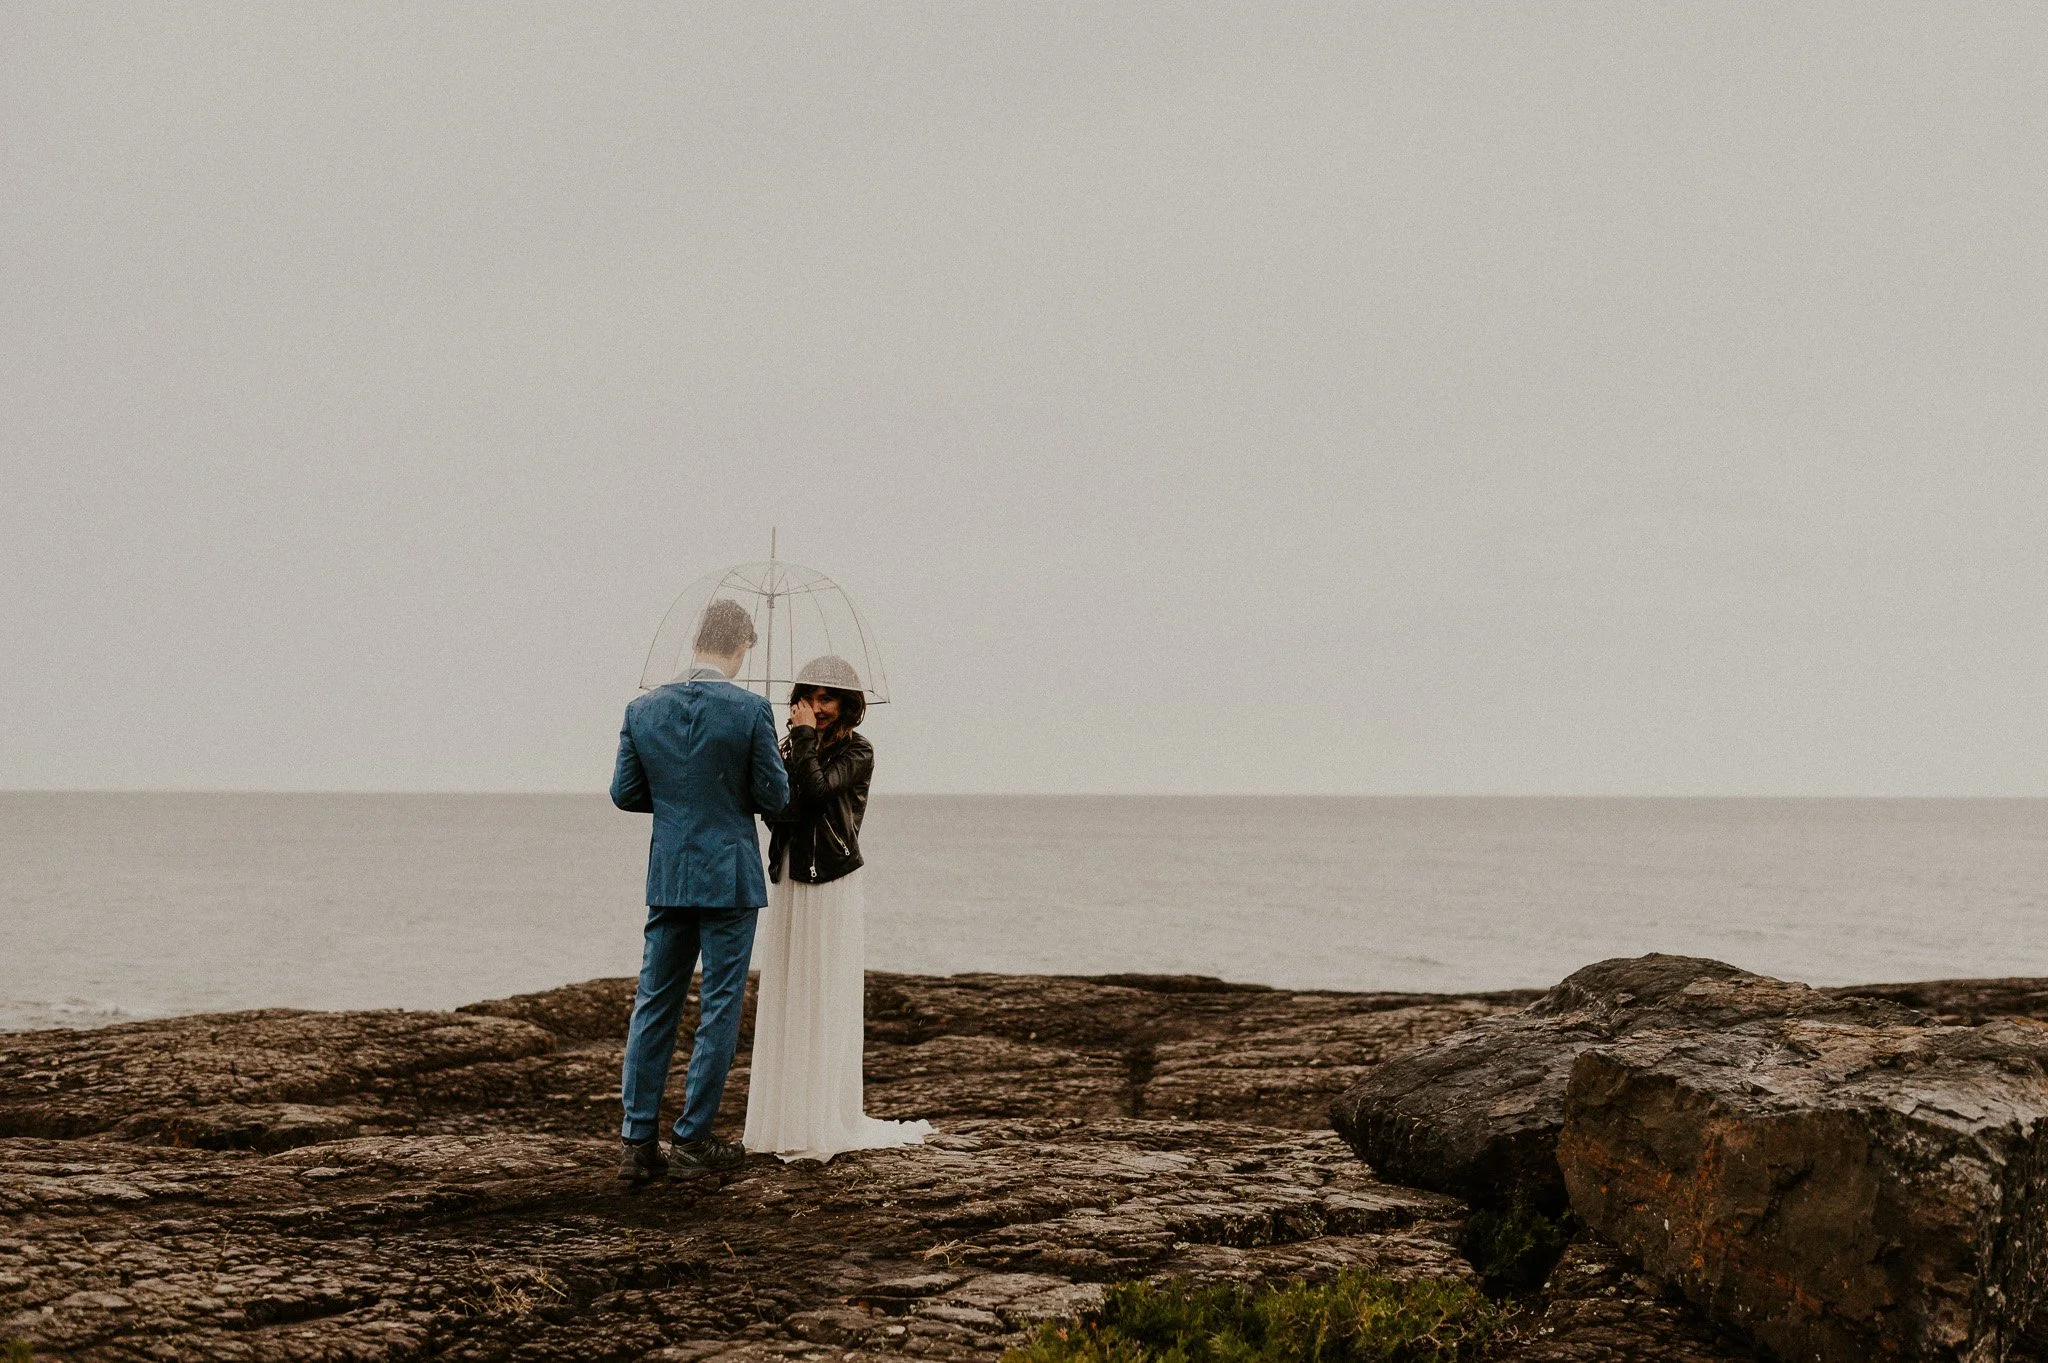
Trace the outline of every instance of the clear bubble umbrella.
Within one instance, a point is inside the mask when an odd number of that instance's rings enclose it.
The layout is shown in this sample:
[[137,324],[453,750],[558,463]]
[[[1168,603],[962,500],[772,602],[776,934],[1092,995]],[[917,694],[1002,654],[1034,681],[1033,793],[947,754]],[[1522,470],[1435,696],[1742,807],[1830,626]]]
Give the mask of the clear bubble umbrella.
[[872,635],[850,596],[822,572],[770,557],[768,561],[740,565],[706,575],[684,590],[667,613],[650,648],[639,685],[644,691],[688,678],[699,628],[714,601],[736,601],[752,619],[757,638],[734,682],[769,699],[772,704],[785,707],[791,686],[798,681],[862,690],[870,704],[888,702],[886,675]]

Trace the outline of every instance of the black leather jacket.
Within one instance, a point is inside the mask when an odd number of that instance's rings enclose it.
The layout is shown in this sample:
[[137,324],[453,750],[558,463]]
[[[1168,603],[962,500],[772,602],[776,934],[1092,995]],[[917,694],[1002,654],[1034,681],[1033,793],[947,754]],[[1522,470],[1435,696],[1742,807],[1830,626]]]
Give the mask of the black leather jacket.
[[794,881],[817,884],[836,880],[863,865],[857,837],[867,802],[874,761],[873,748],[857,731],[821,751],[815,727],[793,728],[781,747],[790,780],[790,804],[770,818],[769,875],[779,883],[786,853]]

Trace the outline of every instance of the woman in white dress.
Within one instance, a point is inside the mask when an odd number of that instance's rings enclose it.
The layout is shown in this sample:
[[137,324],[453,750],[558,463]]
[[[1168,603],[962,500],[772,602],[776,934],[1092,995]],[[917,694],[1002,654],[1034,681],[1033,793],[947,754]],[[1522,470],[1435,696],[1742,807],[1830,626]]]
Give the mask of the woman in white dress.
[[806,664],[792,689],[784,758],[790,777],[790,804],[770,821],[770,902],[761,917],[755,950],[760,979],[743,1143],[749,1151],[824,1161],[843,1151],[920,1143],[932,1129],[927,1122],[884,1121],[866,1116],[863,1107],[864,978],[864,899],[858,835],[875,759],[871,744],[855,730],[866,710],[860,679],[847,661],[829,655]]

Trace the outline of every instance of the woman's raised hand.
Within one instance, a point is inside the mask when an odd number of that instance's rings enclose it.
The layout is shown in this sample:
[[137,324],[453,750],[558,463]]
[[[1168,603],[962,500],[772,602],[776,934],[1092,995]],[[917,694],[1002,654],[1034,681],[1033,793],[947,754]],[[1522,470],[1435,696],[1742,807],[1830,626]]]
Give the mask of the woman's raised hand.
[[816,728],[815,712],[810,700],[807,696],[792,706],[790,710],[788,722],[791,728],[799,727]]

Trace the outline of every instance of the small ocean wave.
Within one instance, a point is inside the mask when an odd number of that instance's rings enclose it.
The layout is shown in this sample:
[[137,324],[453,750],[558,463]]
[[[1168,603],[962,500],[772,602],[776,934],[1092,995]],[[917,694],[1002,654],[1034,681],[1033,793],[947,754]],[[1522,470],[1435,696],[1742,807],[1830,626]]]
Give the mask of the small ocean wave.
[[145,1016],[106,1002],[74,997],[55,1002],[36,1000],[0,1000],[0,1032],[73,1028],[95,1028],[138,1019]]

